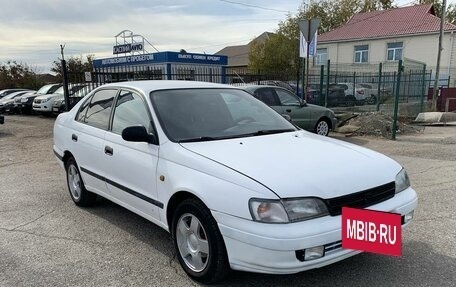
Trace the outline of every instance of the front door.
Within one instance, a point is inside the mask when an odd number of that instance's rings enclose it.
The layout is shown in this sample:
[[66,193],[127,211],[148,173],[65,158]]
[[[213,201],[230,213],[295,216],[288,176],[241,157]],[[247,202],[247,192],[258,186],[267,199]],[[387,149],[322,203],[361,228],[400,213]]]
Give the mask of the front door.
[[118,200],[127,208],[153,221],[159,220],[159,209],[163,208],[163,203],[157,201],[157,178],[156,169],[158,162],[158,158],[159,146],[143,142],[128,142],[124,140],[121,135],[124,128],[136,125],[143,125],[150,133],[154,133],[151,115],[144,99],[143,95],[134,91],[126,90],[121,90],[116,101],[112,119],[111,130],[106,133],[104,142],[106,163],[109,167],[106,182],[114,201]]
[[293,123],[302,128],[308,130],[313,130],[313,123],[311,117],[311,112],[309,108],[305,105],[301,105],[300,99],[292,93],[284,89],[280,88],[274,88],[277,94],[281,103],[282,108],[285,114],[288,114],[291,118]]

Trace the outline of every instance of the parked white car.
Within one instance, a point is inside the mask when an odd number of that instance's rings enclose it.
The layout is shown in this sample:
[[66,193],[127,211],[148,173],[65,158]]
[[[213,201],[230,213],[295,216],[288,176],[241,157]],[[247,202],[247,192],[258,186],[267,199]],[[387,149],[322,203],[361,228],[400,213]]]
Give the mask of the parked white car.
[[405,170],[393,160],[376,152],[348,143],[317,135],[298,129],[269,107],[246,92],[232,86],[188,81],[140,81],[108,84],[93,90],[69,112],[60,114],[55,121],[53,150],[66,174],[70,196],[76,205],[85,206],[93,204],[98,194],[140,215],[171,233],[179,262],[187,274],[196,280],[207,283],[221,280],[230,269],[277,274],[288,274],[321,267],[360,253],[354,250],[341,248],[341,207],[348,206],[397,213],[402,216],[404,227],[409,223],[417,204],[417,195],[411,187]]
[[341,82],[343,83],[331,84],[331,86],[335,86],[336,85],[344,88],[345,95],[348,97],[353,96],[355,97],[357,106],[358,105],[364,105],[366,101],[370,96],[369,91],[370,90],[358,84],[357,83],[354,89],[354,84],[349,82]]
[[[41,95],[34,98],[32,108],[34,112],[41,113],[52,113],[52,108],[55,100],[60,98],[64,96],[63,86],[59,88],[52,94]],[[84,84],[75,84],[69,86],[69,92],[71,96],[73,94],[85,86]]]

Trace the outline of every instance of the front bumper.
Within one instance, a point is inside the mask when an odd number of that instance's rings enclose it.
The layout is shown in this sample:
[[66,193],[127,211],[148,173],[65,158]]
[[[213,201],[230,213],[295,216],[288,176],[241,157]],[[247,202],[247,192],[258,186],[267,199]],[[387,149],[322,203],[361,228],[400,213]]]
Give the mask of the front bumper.
[[52,112],[52,108],[53,104],[52,102],[47,102],[45,103],[41,103],[39,104],[33,103],[32,107],[34,111],[39,112]]
[[[327,216],[307,221],[287,224],[266,224],[240,218],[218,212],[211,211],[218,224],[219,228],[225,242],[231,268],[235,270],[275,274],[289,274],[322,267],[339,261],[362,252],[338,247],[327,251],[323,257],[314,260],[301,262],[296,258],[296,251],[322,245],[330,246],[342,240],[341,227],[341,216]],[[412,188],[408,188],[390,199],[367,208],[368,209],[397,213],[404,215],[414,210],[417,205],[417,197],[415,192]],[[403,225],[404,228],[408,223]]]

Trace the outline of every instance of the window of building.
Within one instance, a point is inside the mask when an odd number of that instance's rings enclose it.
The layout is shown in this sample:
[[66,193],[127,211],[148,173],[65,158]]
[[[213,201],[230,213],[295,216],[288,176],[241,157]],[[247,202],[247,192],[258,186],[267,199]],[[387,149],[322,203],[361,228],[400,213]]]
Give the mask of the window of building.
[[316,54],[316,65],[325,65],[327,62],[327,48],[318,48]]
[[400,60],[402,59],[403,49],[403,43],[401,42],[397,42],[395,43],[388,43],[387,46],[387,60],[390,61],[395,61]]
[[368,61],[368,45],[358,45],[360,46],[355,46],[355,58],[354,62],[357,63],[367,63]]

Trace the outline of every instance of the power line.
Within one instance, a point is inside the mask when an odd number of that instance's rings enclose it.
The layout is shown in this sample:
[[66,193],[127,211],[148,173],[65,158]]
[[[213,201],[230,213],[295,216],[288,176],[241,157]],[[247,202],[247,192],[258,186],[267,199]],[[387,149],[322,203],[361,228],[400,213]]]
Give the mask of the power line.
[[281,10],[272,8],[263,7],[255,5],[248,4],[244,3],[231,1],[227,0],[219,0],[219,1],[228,3],[238,5],[254,8],[259,9],[265,10],[278,12],[285,13],[289,13],[290,11]]

